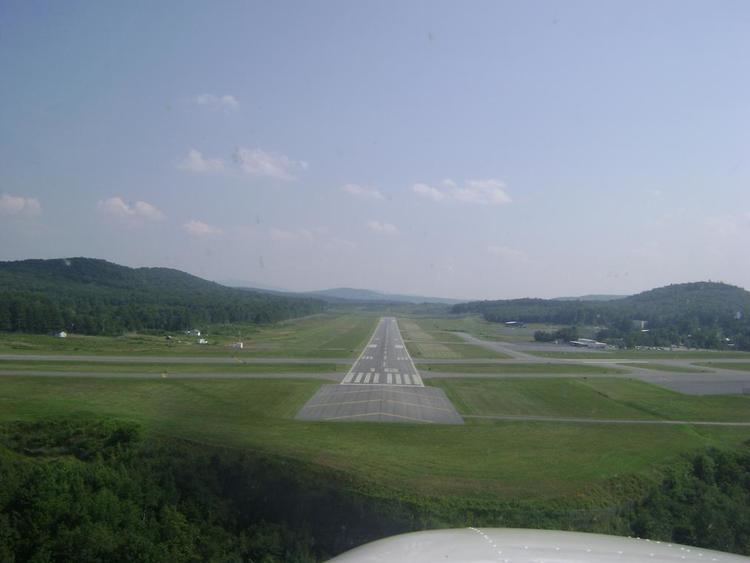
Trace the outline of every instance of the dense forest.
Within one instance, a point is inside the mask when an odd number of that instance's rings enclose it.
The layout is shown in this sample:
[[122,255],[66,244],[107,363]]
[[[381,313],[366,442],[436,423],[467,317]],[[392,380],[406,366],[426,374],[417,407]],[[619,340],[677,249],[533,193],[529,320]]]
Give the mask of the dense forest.
[[146,435],[132,423],[92,418],[61,419],[0,425],[0,560],[9,562],[44,561],[169,561],[173,562],[228,561],[304,563],[321,560],[365,542],[406,531],[439,527],[523,527],[576,530],[632,535],[746,554],[750,553],[750,451],[747,446],[733,452],[709,450],[676,462],[662,480],[645,485],[632,500],[620,506],[584,509],[555,502],[544,505],[495,503],[489,498],[480,506],[401,499],[383,500],[354,490],[337,475],[283,460]]
[[[453,306],[452,313],[478,313],[491,322],[521,321],[528,323],[549,323],[574,326],[586,325],[599,327],[597,339],[622,347],[683,345],[700,348],[733,348],[750,351],[750,292],[738,287],[716,282],[698,282],[666,286],[617,300],[604,301],[524,299],[470,302]],[[634,321],[646,321],[644,326]]]
[[82,258],[0,262],[0,331],[16,331],[38,333],[61,330],[85,334],[115,334],[138,330],[183,330],[207,324],[236,322],[267,323],[323,311],[325,303],[318,299],[283,296],[226,287],[177,270],[162,268],[129,268],[101,260]]

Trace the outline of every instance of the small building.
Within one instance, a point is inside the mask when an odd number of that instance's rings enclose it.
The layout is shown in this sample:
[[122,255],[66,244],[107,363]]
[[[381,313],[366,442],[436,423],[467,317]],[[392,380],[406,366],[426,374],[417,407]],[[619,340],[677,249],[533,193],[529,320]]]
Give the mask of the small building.
[[204,345],[209,343],[208,342],[206,339],[202,338],[201,337],[198,341],[198,344]]
[[632,320],[632,326],[634,329],[641,330],[645,329],[647,324],[647,321],[643,320]]
[[54,333],[53,332],[53,336],[57,338],[67,338],[68,335],[66,331],[58,331]]
[[189,336],[195,336],[200,337],[201,335],[201,331],[197,329],[192,329],[185,332],[185,334]]
[[520,328],[525,327],[524,323],[520,321],[508,321],[504,323],[505,326],[511,328]]
[[244,347],[244,343],[242,342],[236,342],[231,345],[231,347],[234,349],[243,349]]

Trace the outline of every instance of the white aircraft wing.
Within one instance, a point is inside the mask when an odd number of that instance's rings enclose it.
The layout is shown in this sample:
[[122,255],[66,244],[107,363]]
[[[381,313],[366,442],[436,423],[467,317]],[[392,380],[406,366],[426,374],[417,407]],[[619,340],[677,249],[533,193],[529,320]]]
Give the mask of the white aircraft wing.
[[385,538],[356,548],[332,559],[330,563],[562,563],[682,563],[693,562],[750,563],[750,558],[716,551],[663,542],[598,534],[544,530],[492,528],[465,528],[416,532]]

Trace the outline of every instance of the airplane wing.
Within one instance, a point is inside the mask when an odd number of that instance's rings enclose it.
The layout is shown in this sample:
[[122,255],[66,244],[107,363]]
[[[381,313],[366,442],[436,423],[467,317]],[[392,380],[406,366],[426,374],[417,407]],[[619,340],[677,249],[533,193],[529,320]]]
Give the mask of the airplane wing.
[[750,558],[721,552],[671,543],[598,534],[543,530],[493,528],[466,528],[460,529],[432,530],[399,535],[379,540],[356,548],[332,559],[329,563],[558,563],[687,563],[691,562],[750,563]]

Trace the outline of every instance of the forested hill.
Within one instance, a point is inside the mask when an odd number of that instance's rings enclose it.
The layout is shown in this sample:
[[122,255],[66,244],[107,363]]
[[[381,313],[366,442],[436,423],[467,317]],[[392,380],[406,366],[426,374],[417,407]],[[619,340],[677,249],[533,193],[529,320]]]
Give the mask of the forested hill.
[[182,330],[208,323],[243,322],[260,323],[307,315],[323,310],[326,304],[318,299],[289,297],[229,288],[174,269],[160,268],[129,268],[102,260],[85,258],[0,262],[0,331],[44,332],[61,329],[87,334],[114,334],[132,330]]
[[[522,321],[574,325],[593,325],[602,327],[599,337],[617,344],[634,345],[656,345],[683,344],[700,347],[716,348],[733,345],[742,349],[750,349],[750,292],[736,286],[713,282],[697,282],[671,285],[612,301],[567,301],[536,299],[523,299],[473,302],[455,305],[451,310],[455,313],[477,312],[490,322]],[[645,328],[632,322],[637,320],[647,321]]]

